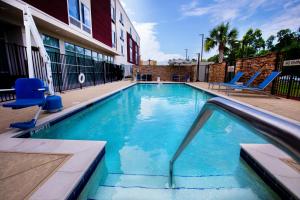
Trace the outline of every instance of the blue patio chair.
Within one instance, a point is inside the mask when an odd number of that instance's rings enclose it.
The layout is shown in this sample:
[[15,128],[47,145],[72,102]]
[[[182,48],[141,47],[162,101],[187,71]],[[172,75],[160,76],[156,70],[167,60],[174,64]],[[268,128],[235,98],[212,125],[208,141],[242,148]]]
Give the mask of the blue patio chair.
[[184,79],[185,83],[186,82],[190,79],[190,74],[185,74]]
[[180,80],[180,79],[179,75],[175,74],[173,74],[172,77],[172,81],[177,82],[181,81]]
[[21,79],[17,79],[15,83],[16,101],[8,103],[3,104],[3,107],[9,107],[13,109],[20,109],[34,106],[38,106],[40,108],[39,109],[32,120],[25,122],[19,122],[10,124],[10,127],[15,128],[23,129],[27,129],[35,127],[36,122],[39,115],[42,109],[42,106],[44,106],[46,102],[46,99],[44,94],[47,89],[44,85],[43,81],[39,79],[35,78],[19,78]]
[[261,71],[256,72],[252,77],[251,75],[251,77],[247,82],[242,85],[233,84],[225,83],[221,85],[224,86],[225,86],[227,90],[230,89],[235,89],[246,88],[250,86],[254,81],[261,73]]
[[238,71],[236,75],[227,83],[219,82],[213,82],[209,83],[208,87],[209,89],[212,84],[212,90],[214,85],[219,85],[219,90],[220,88],[220,86],[228,84],[232,85],[236,84],[237,81],[243,76],[244,72]]
[[147,75],[145,74],[144,73],[141,77],[141,81],[147,81]]
[[239,89],[241,91],[245,90],[255,92],[259,92],[264,93],[268,95],[270,95],[269,93],[265,93],[264,90],[277,76],[280,76],[278,75],[282,72],[276,71],[272,71],[270,75],[265,78],[265,80],[256,87],[237,86],[233,87],[236,89]]

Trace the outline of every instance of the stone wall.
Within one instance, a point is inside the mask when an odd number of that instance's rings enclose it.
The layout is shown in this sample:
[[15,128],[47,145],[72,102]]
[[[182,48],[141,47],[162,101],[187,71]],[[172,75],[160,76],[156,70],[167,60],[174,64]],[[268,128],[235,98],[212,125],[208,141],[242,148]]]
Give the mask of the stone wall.
[[224,62],[222,63],[217,63],[209,65],[209,75],[208,82],[224,82],[225,75],[225,71],[226,63]]
[[134,66],[133,69],[133,75],[135,78],[138,73],[141,75],[146,74],[151,74],[152,76],[152,80],[155,81],[157,80],[157,77],[160,77],[160,80],[163,81],[172,81],[172,77],[174,74],[179,75],[183,77],[187,75],[191,76],[190,77],[190,81],[196,81],[196,73],[197,67],[195,66],[175,66],[161,65],[158,65],[154,66]]
[[[260,76],[253,82],[253,86],[257,86],[260,83],[274,70],[275,70],[276,64],[276,53],[271,53],[264,56],[254,57],[253,58],[239,59],[237,60],[236,65],[235,72],[240,71],[244,72],[245,73],[241,79],[239,80],[242,82],[246,82],[256,71],[261,70],[262,70],[262,72]],[[267,88],[267,90],[271,90],[271,83]]]

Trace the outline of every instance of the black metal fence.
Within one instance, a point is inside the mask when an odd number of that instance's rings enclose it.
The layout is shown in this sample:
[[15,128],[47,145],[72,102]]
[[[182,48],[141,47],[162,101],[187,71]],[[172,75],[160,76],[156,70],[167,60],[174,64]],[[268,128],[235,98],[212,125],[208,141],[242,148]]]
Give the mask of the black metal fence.
[[284,61],[287,60],[300,59],[299,54],[300,56],[300,49],[297,49],[292,51],[278,55],[277,58],[276,70],[277,70],[281,71],[281,75],[274,81],[272,88],[272,94],[279,96],[293,99],[300,100],[300,65],[296,66],[284,66]]
[[[17,44],[7,43],[3,42],[5,41],[0,40],[0,102],[9,101],[15,99],[15,94],[14,90],[9,90],[14,86],[16,79],[28,77],[27,56],[26,47]],[[35,74],[40,74],[39,77],[42,77],[44,81],[46,76],[43,66],[44,66],[41,56],[40,56],[38,48],[32,47],[32,55],[34,71]]]
[[[124,71],[120,65],[116,65],[111,63],[107,63],[102,61],[96,61],[89,57],[59,54],[60,53],[48,53],[50,57],[51,61],[52,74],[53,78],[53,82],[55,91],[60,92],[68,90],[101,84],[115,81],[122,80]],[[85,77],[84,83],[79,82],[78,78],[81,73],[83,73]]]
[[[122,66],[117,65],[101,61],[96,61],[89,57],[74,55],[65,55],[57,53],[48,52],[51,60],[51,65],[54,88],[55,91],[58,92],[91,86],[119,80],[123,79],[124,70]],[[27,56],[26,51],[26,47],[20,45],[7,43],[0,41],[0,102],[8,101],[16,98],[13,90],[5,90],[13,87],[17,78],[28,77]],[[32,48],[32,53],[33,65],[35,76],[45,81],[47,80],[46,67],[41,57],[37,48]],[[85,82],[80,84],[78,77],[80,73],[83,73],[85,77]]]

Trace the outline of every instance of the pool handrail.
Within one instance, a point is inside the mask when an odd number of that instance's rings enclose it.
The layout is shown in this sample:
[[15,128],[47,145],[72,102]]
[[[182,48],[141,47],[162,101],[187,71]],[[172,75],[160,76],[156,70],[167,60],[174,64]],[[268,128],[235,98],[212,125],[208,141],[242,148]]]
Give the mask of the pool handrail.
[[172,187],[173,185],[173,167],[174,163],[188,144],[192,141],[194,137],[199,131],[210,117],[215,109],[220,110],[230,114],[232,116],[241,120],[245,124],[249,125],[257,130],[256,132],[260,133],[265,137],[263,138],[269,139],[276,143],[287,153],[299,162],[300,154],[300,125],[273,115],[250,107],[231,100],[220,97],[216,97],[207,101],[200,112],[187,133],[170,161],[169,166],[169,186]]

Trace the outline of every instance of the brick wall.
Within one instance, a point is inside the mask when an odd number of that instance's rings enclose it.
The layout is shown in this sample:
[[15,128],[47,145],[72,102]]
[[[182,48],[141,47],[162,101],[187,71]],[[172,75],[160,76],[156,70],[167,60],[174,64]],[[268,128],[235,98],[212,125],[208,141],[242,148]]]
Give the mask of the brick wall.
[[140,73],[141,75],[146,74],[152,74],[152,80],[155,81],[157,80],[157,77],[160,77],[160,80],[163,81],[172,81],[172,77],[174,74],[182,76],[185,76],[187,73],[190,77],[190,81],[196,81],[196,73],[197,67],[195,66],[168,66],[162,65],[164,66],[157,65],[155,66],[134,66],[133,69],[133,76],[136,77],[137,73]]
[[[238,59],[236,63],[236,65],[235,72],[240,71],[244,72],[245,73],[241,79],[240,78],[241,83],[246,81],[257,71],[262,69],[262,73],[261,74],[253,83],[254,86],[256,86],[260,83],[274,70],[275,70],[276,64],[276,53],[271,53],[264,56],[255,57],[251,58],[243,59]],[[267,89],[268,90],[272,89],[271,88],[271,84],[270,84]]]
[[225,74],[225,70],[226,64],[224,61],[223,63],[219,63],[211,64],[209,67],[209,75],[208,82],[224,82]]

